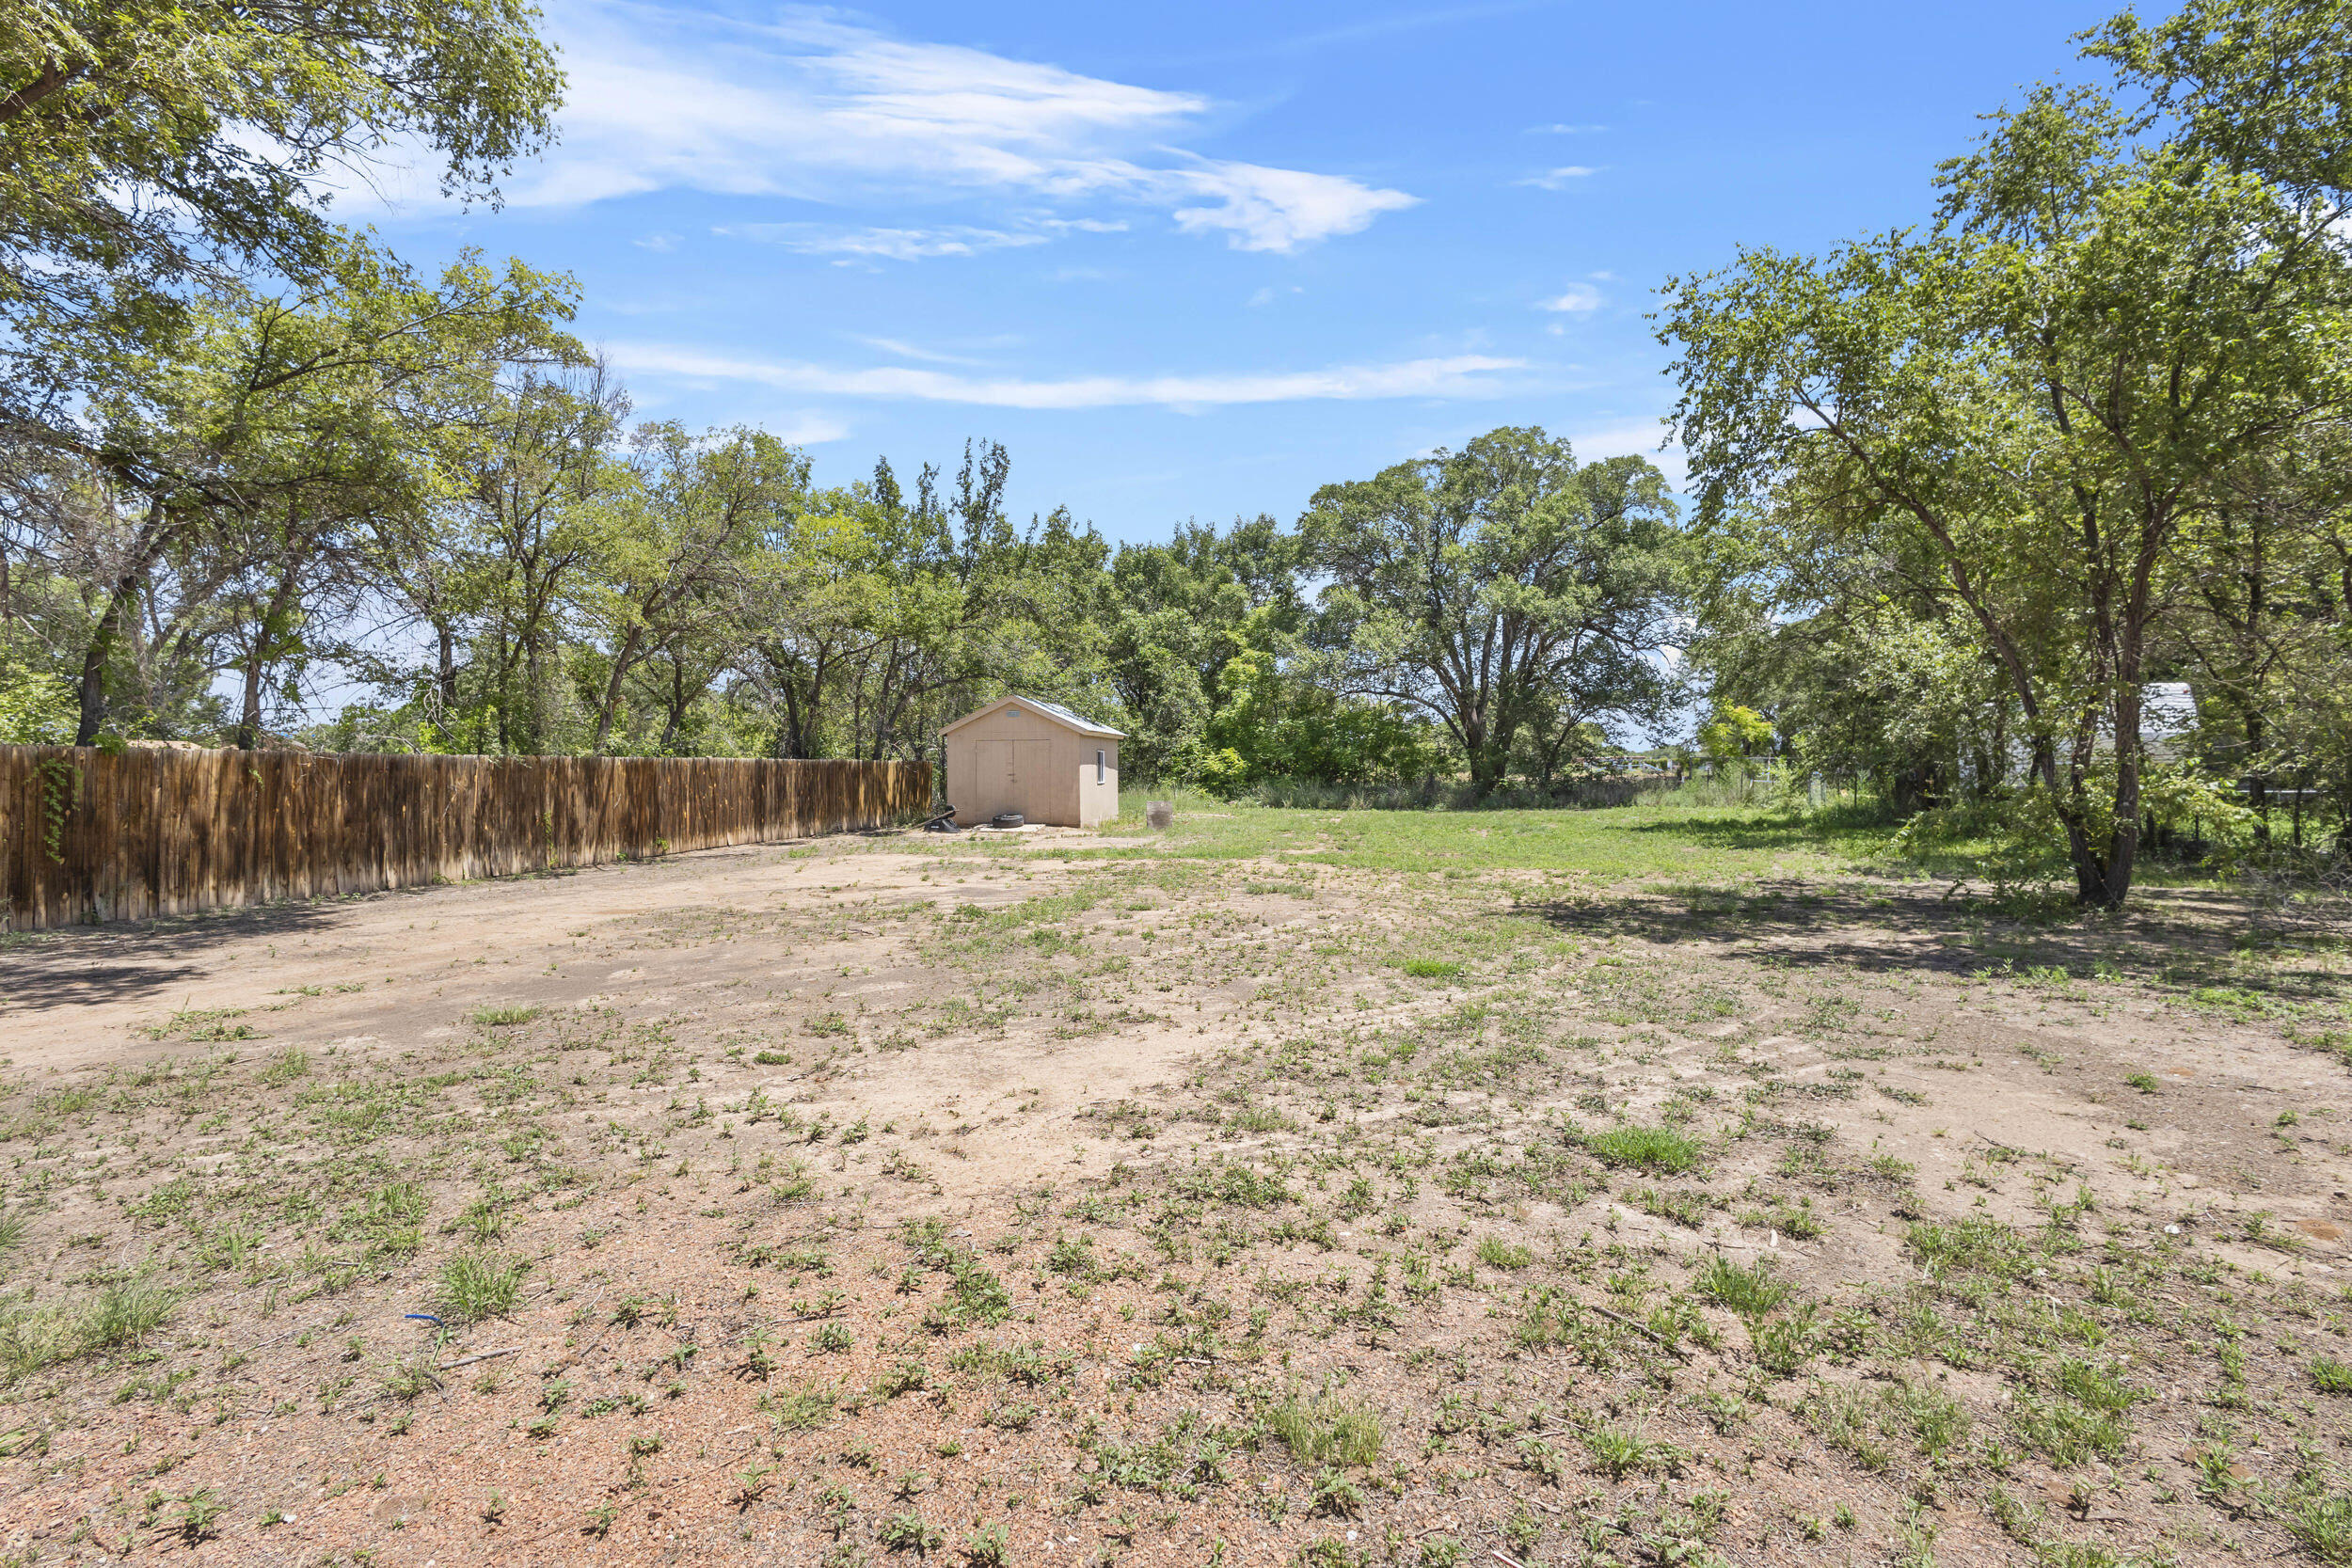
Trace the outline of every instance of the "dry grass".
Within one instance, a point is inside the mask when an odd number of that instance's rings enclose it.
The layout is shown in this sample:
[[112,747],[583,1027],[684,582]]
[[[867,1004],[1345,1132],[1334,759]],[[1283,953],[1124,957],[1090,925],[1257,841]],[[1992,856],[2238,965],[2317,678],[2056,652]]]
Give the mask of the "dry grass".
[[[292,933],[258,915],[204,927],[205,947],[149,951],[111,934],[42,942],[30,961],[170,966],[172,990],[141,1006],[74,995],[10,1017],[21,1040],[0,1104],[0,1475],[44,1560],[166,1544],[309,1561],[369,1551],[485,1563],[533,1549],[846,1564],[902,1553],[969,1561],[1431,1563],[1471,1561],[2176,1561],[2352,1551],[2344,1278],[2344,949],[2319,931],[2247,945],[2217,895],[2155,897],[2134,921],[2077,924],[1839,871],[1836,842],[1736,817],[1626,813],[1381,821],[1269,812],[1161,839],[1075,836],[839,844],[358,904]],[[192,1037],[227,1020],[266,1042]]]

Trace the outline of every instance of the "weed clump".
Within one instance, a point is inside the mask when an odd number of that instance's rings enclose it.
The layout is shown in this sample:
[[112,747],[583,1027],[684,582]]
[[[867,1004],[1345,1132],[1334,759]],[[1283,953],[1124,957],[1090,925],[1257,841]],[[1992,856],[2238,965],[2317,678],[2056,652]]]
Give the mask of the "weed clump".
[[1377,1412],[1364,1404],[1340,1401],[1327,1393],[1310,1398],[1294,1391],[1267,1410],[1262,1419],[1263,1430],[1303,1463],[1365,1466],[1377,1461],[1384,1443],[1383,1424]]
[[177,1302],[171,1291],[147,1280],[135,1278],[108,1284],[78,1307],[63,1306],[0,1316],[0,1386],[13,1384],[50,1366],[105,1352],[136,1349],[168,1319]]
[[1768,1263],[1762,1259],[1744,1267],[1717,1253],[1692,1281],[1693,1291],[1742,1316],[1756,1320],[1772,1311],[1791,1292],[1792,1285],[1775,1276]]
[[1673,1128],[1629,1125],[1586,1137],[1586,1147],[1607,1164],[1638,1168],[1653,1174],[1676,1175],[1692,1170],[1700,1164],[1702,1149],[1695,1141]]
[[518,1303],[521,1279],[529,1265],[526,1259],[463,1253],[443,1263],[435,1300],[446,1315],[465,1324],[510,1313]]

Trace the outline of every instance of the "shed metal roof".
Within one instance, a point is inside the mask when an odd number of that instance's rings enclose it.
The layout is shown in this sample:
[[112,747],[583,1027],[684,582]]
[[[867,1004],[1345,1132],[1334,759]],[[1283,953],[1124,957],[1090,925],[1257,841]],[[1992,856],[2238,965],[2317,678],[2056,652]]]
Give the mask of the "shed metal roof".
[[984,716],[1013,706],[1025,707],[1085,735],[1114,738],[1124,738],[1123,732],[1089,721],[1063,705],[1025,696],[1011,695],[989,704],[943,727],[943,734],[955,730]]

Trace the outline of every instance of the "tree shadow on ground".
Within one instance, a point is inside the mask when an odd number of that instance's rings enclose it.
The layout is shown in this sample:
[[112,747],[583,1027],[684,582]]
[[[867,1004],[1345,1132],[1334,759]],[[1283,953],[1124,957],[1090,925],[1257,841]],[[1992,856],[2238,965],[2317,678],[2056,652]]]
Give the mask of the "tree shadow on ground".
[[64,927],[0,938],[0,993],[12,1012],[40,1008],[137,1001],[203,976],[198,961],[206,951],[230,942],[298,936],[314,932],[353,898],[207,911],[189,915],[112,926]]
[[1759,851],[1803,848],[1835,850],[1857,832],[1889,826],[1877,820],[1823,822],[1814,818],[1790,816],[1705,819],[1677,817],[1630,826],[1624,831],[1640,835],[1661,835],[1716,849]]
[[2314,969],[2248,965],[2241,942],[2254,926],[2249,901],[2207,889],[2151,889],[2135,895],[2135,907],[2121,915],[2087,914],[2054,901],[2003,900],[1923,889],[1832,889],[1795,879],[1753,883],[1743,890],[1683,886],[1628,895],[1522,901],[1514,911],[1582,937],[1629,936],[1663,947],[1706,945],[1725,959],[1793,969],[1997,978],[2043,983],[2123,977],[2185,995],[2217,988],[2235,993],[2237,1010],[2262,1014],[2265,997],[2295,1009],[2342,1001],[2344,978]]

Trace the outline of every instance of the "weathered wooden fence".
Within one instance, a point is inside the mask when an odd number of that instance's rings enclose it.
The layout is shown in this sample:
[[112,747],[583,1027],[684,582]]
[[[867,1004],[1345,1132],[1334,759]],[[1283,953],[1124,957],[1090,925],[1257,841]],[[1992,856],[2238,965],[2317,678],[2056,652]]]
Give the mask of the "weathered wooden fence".
[[0,747],[0,877],[9,928],[20,930],[450,881],[890,825],[917,816],[931,800],[929,764],[893,762],[308,754],[137,748],[119,754],[67,747]]

